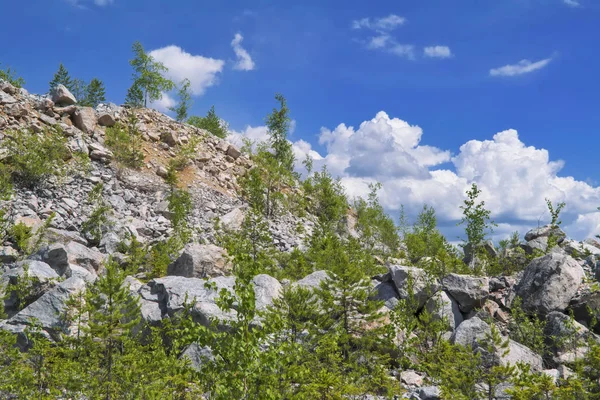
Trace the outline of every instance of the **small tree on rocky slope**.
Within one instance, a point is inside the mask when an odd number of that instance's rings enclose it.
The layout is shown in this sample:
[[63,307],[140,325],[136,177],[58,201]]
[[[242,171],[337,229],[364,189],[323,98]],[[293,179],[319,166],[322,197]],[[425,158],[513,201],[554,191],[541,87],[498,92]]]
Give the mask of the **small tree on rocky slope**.
[[61,84],[66,87],[70,91],[74,91],[73,81],[64,65],[60,62],[59,68],[52,79],[49,84],[49,91],[51,91]]
[[154,57],[145,51],[141,43],[137,41],[131,46],[135,57],[129,61],[134,70],[133,77],[134,81],[127,94],[128,103],[135,106],[147,106],[148,101],[152,102],[162,99],[162,92],[168,92],[174,88],[174,83],[163,75],[169,70],[162,63],[154,59]]

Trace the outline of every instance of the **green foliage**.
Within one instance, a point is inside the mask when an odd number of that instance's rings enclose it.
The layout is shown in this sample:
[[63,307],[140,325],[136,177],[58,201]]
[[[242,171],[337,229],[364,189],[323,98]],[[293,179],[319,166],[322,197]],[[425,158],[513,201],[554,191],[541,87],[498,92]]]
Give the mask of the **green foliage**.
[[21,77],[17,77],[16,75],[16,71],[11,69],[9,66],[7,69],[4,69],[0,68],[0,80],[4,80],[8,82],[12,85],[17,88],[22,88],[25,84],[25,80]]
[[8,236],[18,249],[24,256],[28,256],[37,252],[40,248],[45,238],[47,232],[56,214],[52,213],[44,222],[44,223],[35,230],[31,227],[22,222],[12,225],[9,229]]
[[52,79],[49,84],[49,91],[51,91],[61,84],[65,86],[69,91],[73,92],[74,88],[73,81],[70,76],[67,70],[61,62],[59,68]]
[[81,232],[85,234],[91,240],[93,244],[98,245],[102,238],[103,232],[103,228],[109,224],[109,215],[113,208],[104,200],[102,193],[104,187],[103,183],[99,183],[89,192],[87,201],[93,208],[91,213],[87,219],[83,223],[81,227]]
[[562,210],[567,204],[563,202],[558,203],[555,208],[550,199],[546,198],[547,207],[551,217],[551,225],[550,223],[552,229],[548,238],[548,242],[546,250],[546,253],[550,252],[550,250],[558,244],[559,236],[553,231],[559,228],[562,222],[559,215]]
[[259,143],[256,152],[252,158],[256,165],[245,175],[239,179],[243,196],[253,209],[262,214],[268,219],[274,217],[277,213],[285,200],[284,189],[289,188],[293,183],[294,179],[294,175],[283,166],[270,151],[266,143]]
[[187,143],[179,146],[176,157],[170,160],[169,167],[173,167],[175,171],[180,171],[192,163],[197,153],[197,148],[200,142],[199,136],[192,136]]
[[362,198],[355,200],[354,207],[356,211],[357,217],[356,229],[359,233],[362,241],[370,251],[382,254],[388,256],[397,253],[399,247],[400,241],[397,228],[394,222],[385,212],[378,199],[377,192],[381,187],[381,183],[369,185],[370,192],[366,200]]
[[229,129],[227,123],[218,117],[215,111],[214,104],[207,113],[205,117],[192,116],[188,118],[187,123],[201,129],[205,129],[214,135],[220,138],[225,139],[228,135]]
[[178,92],[179,99],[179,103],[174,107],[168,109],[176,114],[176,120],[179,122],[183,122],[187,118],[188,110],[191,105],[191,96],[189,90],[191,82],[186,77],[181,83]]
[[141,43],[136,41],[132,47],[134,58],[130,60],[130,64],[134,70],[133,77],[134,82],[128,92],[126,102],[131,105],[138,107],[142,106],[146,107],[148,101],[152,102],[162,99],[162,92],[167,92],[173,89],[175,85],[172,81],[162,76],[169,70],[160,62],[155,60],[150,54],[146,53]]
[[474,182],[469,190],[467,192],[467,198],[464,202],[464,205],[460,207],[463,212],[463,216],[458,225],[466,224],[465,230],[467,237],[464,243],[470,243],[474,246],[478,246],[486,239],[486,235],[493,232],[493,226],[497,225],[490,219],[491,211],[486,209],[484,200],[478,203],[476,203],[481,191]]
[[238,276],[247,274],[249,272],[240,270],[240,268],[247,268],[255,274],[267,273],[278,278],[280,274],[274,259],[276,251],[274,247],[267,223],[262,215],[255,210],[249,209],[245,217],[240,230],[232,232],[223,232],[219,235],[218,240],[219,245],[226,249],[233,265],[233,273]]
[[14,182],[32,188],[38,186],[51,176],[60,177],[66,174],[68,165],[66,161],[71,156],[66,144],[66,139],[58,129],[47,129],[46,131],[38,134],[32,132],[22,131],[6,132],[7,139],[5,139],[6,147],[10,156],[0,162],[11,175]]
[[543,357],[547,356],[549,350],[545,341],[544,329],[546,324],[545,320],[540,320],[537,315],[528,316],[522,308],[522,298],[516,297],[511,304],[511,319],[509,326],[510,338],[524,345]]
[[[402,240],[406,247],[406,257],[414,264],[424,269],[429,273],[438,277],[442,277],[449,273],[458,273],[463,272],[464,265],[459,258],[456,250],[445,238],[437,228],[437,220],[434,208],[426,205],[424,205],[416,220],[411,228],[406,227],[402,227]],[[405,220],[403,207],[401,210],[401,221]]]
[[173,184],[167,197],[168,207],[171,222],[174,232],[172,237],[175,237],[181,248],[191,239],[191,232],[188,226],[187,219],[191,212],[192,208],[192,204],[191,197],[189,192],[176,186],[176,184]]
[[276,94],[275,98],[280,104],[279,110],[274,108],[271,114],[267,116],[266,121],[269,137],[269,142],[274,154],[275,159],[280,167],[291,173],[294,166],[294,156],[291,142],[287,139],[291,120],[289,116],[289,111],[286,100],[281,94]]
[[106,133],[105,143],[109,149],[113,152],[114,158],[119,165],[134,168],[139,168],[143,165],[144,155],[142,148],[142,136],[137,126],[137,118],[134,112],[129,111],[126,126],[118,123],[112,127],[107,128]]
[[22,310],[27,304],[31,302],[31,298],[34,293],[34,288],[39,284],[39,280],[37,277],[29,275],[29,269],[27,265],[24,265],[22,275],[16,275],[14,282],[9,283],[6,288],[6,293],[9,294],[14,303],[14,308],[18,311]]
[[103,82],[97,78],[93,78],[90,82],[85,88],[85,96],[77,102],[82,106],[97,107],[101,103],[106,102],[105,88]]
[[338,225],[346,216],[349,206],[344,189],[339,179],[334,179],[327,170],[325,165],[320,172],[315,172],[309,171],[309,175],[303,183],[304,194],[309,198],[309,208],[312,214],[317,216],[320,223],[333,228],[340,228]]

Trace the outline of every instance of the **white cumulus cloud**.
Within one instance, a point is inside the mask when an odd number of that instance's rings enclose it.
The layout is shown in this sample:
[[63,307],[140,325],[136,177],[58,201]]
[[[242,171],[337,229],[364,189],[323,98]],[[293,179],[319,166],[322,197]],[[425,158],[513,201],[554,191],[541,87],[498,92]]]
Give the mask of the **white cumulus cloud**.
[[157,110],[164,113],[168,113],[170,108],[174,107],[177,103],[175,99],[171,97],[168,93],[162,93],[162,97],[158,100],[150,103],[149,107]]
[[174,45],[170,45],[159,49],[153,50],[149,53],[155,59],[161,62],[169,69],[167,75],[171,79],[177,84],[186,78],[190,80],[190,89],[191,93],[198,96],[203,94],[208,87],[215,85],[218,82],[217,75],[222,72],[225,62],[222,60],[210,58],[199,55],[193,55]]
[[524,59],[515,64],[511,64],[496,68],[491,69],[489,72],[491,76],[516,76],[533,72],[537,70],[541,69],[545,67],[551,62],[552,58],[547,58],[539,61],[533,62],[529,60]]
[[426,57],[437,58],[448,58],[452,57],[452,53],[449,47],[447,46],[442,46],[436,45],[438,46],[429,46],[424,48],[424,54]]
[[255,64],[250,55],[241,45],[241,43],[243,40],[243,36],[239,33],[237,33],[231,43],[231,45],[237,57],[237,61],[234,67],[234,69],[245,71],[249,71],[255,69]]
[[[333,129],[321,128],[318,142],[326,149],[320,153],[305,141],[293,142],[297,171],[304,172],[301,163],[308,153],[317,169],[326,164],[333,176],[340,176],[349,196],[366,196],[369,183],[381,182],[383,187],[380,193],[381,202],[394,218],[402,204],[413,218],[425,203],[435,208],[441,224],[451,240],[462,234],[462,229],[454,226],[461,216],[460,207],[471,184],[476,183],[482,191],[481,198],[492,212],[492,216],[499,225],[496,239],[503,238],[516,229],[524,234],[526,230],[550,221],[545,202],[546,197],[555,203],[565,201],[567,205],[562,214],[563,226],[569,235],[580,239],[600,233],[600,214],[596,209],[600,203],[600,188],[568,176],[560,176],[564,161],[553,160],[547,150],[526,145],[521,140],[516,130],[511,129],[496,133],[490,140],[472,140],[463,144],[454,156],[447,150],[422,144],[423,132],[421,128],[381,111],[372,119],[363,122],[356,128],[342,123]],[[266,127],[247,127],[244,131],[233,134],[238,139],[245,136],[260,140],[266,138]]]

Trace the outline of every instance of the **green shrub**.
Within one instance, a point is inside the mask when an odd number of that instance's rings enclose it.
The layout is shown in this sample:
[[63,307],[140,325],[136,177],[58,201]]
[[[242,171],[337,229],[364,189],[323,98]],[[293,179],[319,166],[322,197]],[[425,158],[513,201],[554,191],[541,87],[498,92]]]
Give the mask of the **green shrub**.
[[11,70],[11,68],[10,67],[5,70],[1,68],[0,69],[0,79],[8,82],[14,86],[18,88],[20,88],[25,85],[25,81],[22,77],[18,77],[16,76],[16,72],[15,70]]
[[216,114],[215,109],[213,105],[205,117],[192,116],[188,118],[187,123],[201,129],[205,129],[214,135],[220,138],[226,138],[228,135],[228,127],[227,123],[219,118]]
[[7,132],[6,147],[9,153],[8,159],[4,162],[11,174],[14,181],[30,188],[36,187],[51,176],[61,177],[65,175],[68,169],[67,161],[70,157],[70,152],[66,144],[66,139],[57,127],[56,129],[48,129],[44,132],[38,134],[22,130],[18,131]]
[[133,111],[129,111],[126,125],[119,123],[112,127],[107,128],[105,143],[112,152],[115,160],[119,165],[132,168],[139,168],[143,165],[144,155],[142,148],[142,135],[136,125],[138,121]]
[[107,225],[109,221],[109,214],[112,210],[112,207],[104,201],[102,194],[103,190],[103,183],[98,183],[90,192],[88,195],[88,203],[92,205],[93,209],[91,214],[83,223],[80,230],[92,240],[93,244],[98,245],[102,239],[103,227]]

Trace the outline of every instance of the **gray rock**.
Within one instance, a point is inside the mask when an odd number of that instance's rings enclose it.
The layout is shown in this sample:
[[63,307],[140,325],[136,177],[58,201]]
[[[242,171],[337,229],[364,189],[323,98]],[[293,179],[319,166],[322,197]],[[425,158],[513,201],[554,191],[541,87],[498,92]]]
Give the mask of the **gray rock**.
[[65,246],[68,256],[69,263],[78,265],[90,271],[95,273],[101,269],[104,262],[105,262],[106,256],[97,250],[89,248],[79,243],[72,241]]
[[552,234],[556,238],[558,243],[562,242],[566,238],[566,234],[558,227],[553,227],[549,224],[544,226],[530,230],[525,235],[525,241],[530,241],[542,237],[548,237]]
[[0,265],[5,264],[13,263],[14,262],[18,259],[19,255],[18,251],[12,247],[8,246],[0,246]]
[[312,273],[308,275],[302,279],[294,283],[293,282],[293,286],[301,287],[307,289],[316,289],[320,288],[321,282],[325,281],[328,277],[328,273],[324,270],[320,270]]
[[76,98],[71,93],[64,85],[60,84],[50,92],[50,96],[51,94],[51,99],[55,104],[60,105],[72,105],[77,102]]
[[521,246],[527,254],[534,254],[535,250],[543,253],[546,252],[548,245],[548,236],[540,236],[542,237],[537,237],[527,242],[522,244]]
[[40,260],[48,264],[58,275],[63,276],[70,276],[69,258],[66,247],[60,243],[55,243],[42,249],[39,253]]
[[172,147],[175,146],[180,143],[179,137],[177,132],[172,130],[167,130],[169,131],[162,132],[161,135],[161,140],[165,143]]
[[569,316],[557,311],[547,314],[544,332],[546,339],[546,343],[554,354],[554,362],[558,365],[572,363],[584,357],[588,349],[588,341],[593,340],[600,343],[599,338],[591,332],[583,325],[573,320]]
[[9,94],[3,91],[0,91],[0,105],[11,104],[13,104],[17,102],[17,99],[16,99],[12,96]]
[[226,154],[234,159],[234,160],[240,157],[241,153],[237,148],[232,145],[229,145],[227,149]]
[[412,292],[419,308],[423,307],[429,298],[430,298],[442,288],[437,281],[428,277],[425,271],[418,268],[395,265],[391,265],[389,268],[392,280],[396,288],[401,299],[405,299],[409,298],[410,282],[412,279]]
[[242,226],[243,222],[245,218],[245,212],[240,208],[235,208],[220,218],[220,222],[223,227],[229,230],[235,230],[233,231],[239,230]]
[[220,276],[224,275],[231,269],[231,265],[228,260],[226,250],[215,245],[187,244],[178,259],[168,266],[167,275],[201,278]]
[[84,290],[86,285],[85,281],[77,277],[72,277],[60,283],[57,287],[45,294],[22,310],[4,323],[0,325],[0,329],[8,328],[13,331],[21,331],[27,326],[31,324],[33,320],[40,324],[42,328],[52,335],[65,330],[69,327],[65,323],[64,316],[68,309],[67,302],[72,295]]
[[[481,354],[484,362],[488,365],[505,365],[509,364],[513,365],[518,361],[529,364],[532,370],[537,372],[542,370],[542,358],[526,347],[512,340],[509,340],[508,354],[505,354],[505,349],[497,348],[493,354],[489,353],[485,344],[492,332],[491,328],[488,324],[476,316],[460,324],[453,334],[450,339],[452,343],[470,347]],[[507,340],[502,337],[502,341]]]
[[373,293],[372,298],[377,301],[383,301],[385,307],[391,310],[395,308],[399,301],[399,297],[395,287],[392,282],[380,282],[376,280],[372,281],[373,287]]
[[201,371],[202,367],[208,362],[214,361],[213,351],[207,346],[201,347],[196,343],[192,343],[184,350],[179,359],[186,359],[189,361],[191,368],[197,371]]
[[78,232],[70,231],[63,230],[54,228],[49,228],[45,233],[44,239],[50,243],[61,243],[66,245],[71,242],[75,242],[83,245],[87,245],[87,240],[80,236]]
[[419,400],[441,400],[441,392],[438,386],[427,386],[427,387],[423,387],[416,390],[415,393],[418,397]]
[[115,118],[109,113],[100,113],[99,117],[98,118],[98,125],[106,127],[111,127],[115,125],[116,123]]
[[565,310],[576,293],[582,281],[584,274],[582,267],[571,257],[556,253],[552,253],[542,257],[535,259],[526,267],[520,280],[515,289],[515,294],[523,299],[523,307],[527,312],[545,315],[553,311],[561,311]]
[[252,281],[254,288],[256,309],[260,311],[265,310],[268,306],[272,305],[274,300],[280,297],[283,289],[282,286],[278,280],[266,274],[261,274],[254,277]]
[[579,242],[572,240],[565,240],[560,246],[570,255],[574,257],[586,257],[590,255],[600,256],[600,249],[592,245],[585,242]]
[[458,303],[445,292],[444,291],[440,291],[427,301],[425,307],[428,313],[432,314],[433,320],[446,320],[450,329],[454,330],[463,322],[463,317],[460,311]]
[[89,134],[93,133],[97,125],[97,120],[96,113],[94,109],[90,107],[83,107],[77,109],[73,115],[73,121],[75,126],[85,133]]
[[485,277],[475,277],[466,275],[450,274],[443,278],[442,283],[443,287],[451,297],[457,301],[462,312],[467,313],[476,307],[481,307],[489,295],[489,278]]

